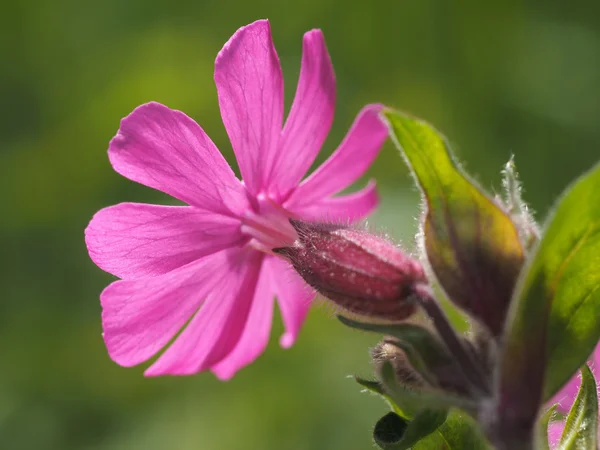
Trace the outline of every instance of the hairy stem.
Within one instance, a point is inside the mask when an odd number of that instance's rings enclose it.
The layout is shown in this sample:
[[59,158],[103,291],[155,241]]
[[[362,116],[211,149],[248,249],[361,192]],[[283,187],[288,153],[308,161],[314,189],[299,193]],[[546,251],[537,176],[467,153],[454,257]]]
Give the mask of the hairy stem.
[[476,394],[488,396],[492,393],[489,379],[486,376],[480,364],[476,359],[471,351],[467,349],[450,323],[447,317],[434,297],[430,287],[426,285],[418,285],[415,289],[417,301],[432,321],[435,327],[448,349],[456,359],[457,362],[462,369],[466,379],[469,380]]

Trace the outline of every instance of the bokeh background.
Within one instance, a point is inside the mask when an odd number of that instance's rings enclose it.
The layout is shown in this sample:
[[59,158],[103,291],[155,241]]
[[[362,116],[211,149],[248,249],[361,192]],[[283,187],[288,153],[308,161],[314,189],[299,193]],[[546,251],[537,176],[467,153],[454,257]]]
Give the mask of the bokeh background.
[[[0,14],[0,287],[0,450],[86,450],[369,449],[371,426],[387,409],[379,399],[360,392],[348,374],[369,374],[368,349],[377,338],[341,327],[324,306],[313,310],[295,348],[283,352],[276,343],[282,328],[278,320],[267,354],[226,384],[207,374],[184,378],[143,379],[143,368],[120,368],[108,358],[102,341],[98,294],[113,279],[89,262],[82,233],[94,211],[120,201],[166,202],[165,196],[130,182],[112,171],[106,155],[107,143],[117,130],[120,119],[138,105],[153,99],[188,113],[201,124],[233,164],[232,152],[220,119],[212,76],[214,57],[235,29],[258,18],[269,17],[286,79],[287,101],[292,99],[299,70],[302,34],[310,28],[323,28],[338,76],[338,101],[334,128],[323,150],[321,160],[334,150],[362,105],[378,100],[434,122],[449,138],[458,157],[481,183],[499,192],[501,167],[513,152],[526,189],[525,196],[541,220],[566,184],[600,157],[600,2],[581,0],[514,1],[384,0],[371,2],[324,0],[283,1],[77,0],[3,1]],[[368,175],[379,180],[383,205],[370,223],[375,228],[387,232],[411,248],[420,202],[403,163],[389,142]]]

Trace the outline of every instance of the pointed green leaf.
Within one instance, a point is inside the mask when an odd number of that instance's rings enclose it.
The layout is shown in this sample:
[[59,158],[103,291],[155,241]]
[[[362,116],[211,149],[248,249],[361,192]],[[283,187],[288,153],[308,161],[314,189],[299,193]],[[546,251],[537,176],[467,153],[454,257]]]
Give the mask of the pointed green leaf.
[[426,199],[427,211],[423,228],[425,249],[434,273],[451,300],[486,324],[496,337],[501,334],[512,291],[524,259],[524,254],[515,225],[505,212],[462,172],[453,160],[442,136],[431,126],[425,122],[388,109],[384,114],[389,124],[392,137],[403,153]]
[[581,369],[582,375],[582,382],[576,399],[568,415],[564,430],[558,450],[577,450],[598,449],[598,396],[596,382],[590,368],[586,365]]
[[551,398],[572,376],[575,372],[588,358],[600,338],[600,316],[598,312],[600,305],[600,163],[580,180],[561,202],[553,219],[544,235],[546,245],[540,248],[538,255],[544,276],[552,276],[552,280],[546,279],[544,293],[553,298],[548,334],[547,360],[548,364],[545,381],[544,400]]
[[368,380],[355,376],[355,381],[369,391],[374,393],[378,395],[385,400],[393,411],[400,416],[407,419],[411,417],[394,402],[394,401],[384,390],[382,383],[378,381]]
[[548,429],[549,423],[552,418],[555,414],[557,405],[555,404],[545,411],[542,415],[538,421],[537,429],[536,444],[536,449],[543,450],[549,450],[548,433]]
[[424,327],[408,323],[388,324],[359,322],[342,316],[337,316],[338,320],[345,325],[356,329],[378,333],[391,336],[410,345],[418,354],[427,355],[432,355],[432,357],[448,357],[447,350],[437,337]]
[[573,184],[560,199],[553,215],[549,220],[539,243],[523,273],[515,292],[515,299],[510,311],[502,358],[498,412],[518,410],[522,419],[534,417],[541,402],[550,399],[588,358],[600,338],[600,222],[600,163]]
[[356,376],[354,378],[356,382],[368,390],[381,396],[385,396],[385,394],[382,385],[379,381],[369,380]]

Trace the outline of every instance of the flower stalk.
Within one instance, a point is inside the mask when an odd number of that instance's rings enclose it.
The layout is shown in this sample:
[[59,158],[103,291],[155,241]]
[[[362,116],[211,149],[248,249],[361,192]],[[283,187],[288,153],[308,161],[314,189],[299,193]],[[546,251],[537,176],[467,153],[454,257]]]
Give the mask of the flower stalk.
[[431,320],[436,330],[462,369],[464,375],[469,381],[474,390],[473,394],[480,396],[486,396],[490,394],[491,388],[489,380],[482,369],[481,364],[475,358],[473,352],[468,349],[459,337],[441,308],[438,301],[434,297],[431,287],[422,284],[415,287],[415,297],[416,301],[423,309]]

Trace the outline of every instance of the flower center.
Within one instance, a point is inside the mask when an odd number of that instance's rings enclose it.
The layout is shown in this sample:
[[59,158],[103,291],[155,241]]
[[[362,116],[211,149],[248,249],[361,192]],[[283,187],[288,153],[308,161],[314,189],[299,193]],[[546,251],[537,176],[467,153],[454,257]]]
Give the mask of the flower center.
[[271,198],[266,195],[261,193],[256,198],[258,205],[257,211],[248,210],[242,218],[242,224],[241,231],[250,238],[248,245],[260,251],[267,253],[272,253],[272,249],[289,246],[293,244],[298,237],[296,232],[290,223],[289,220],[292,215]]

